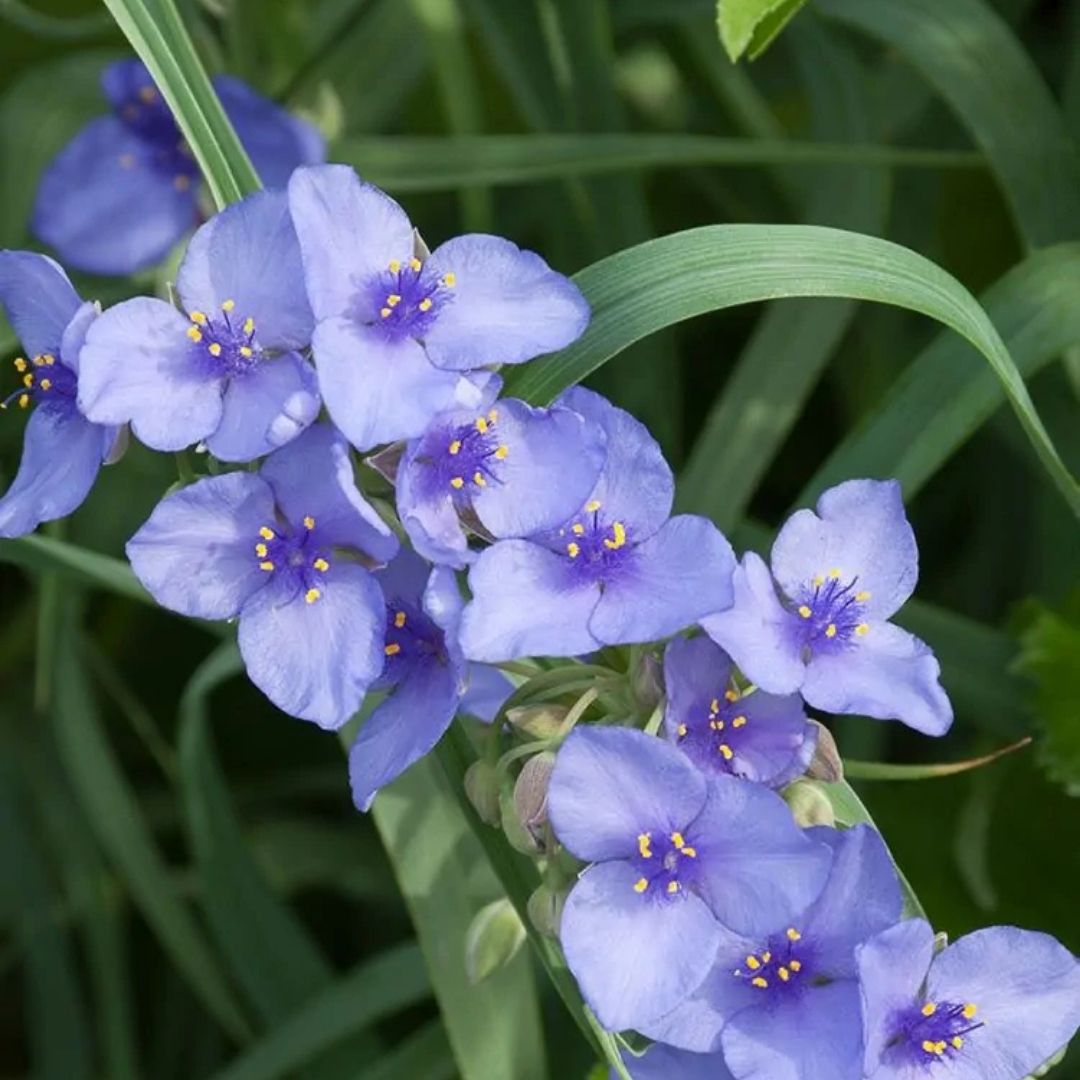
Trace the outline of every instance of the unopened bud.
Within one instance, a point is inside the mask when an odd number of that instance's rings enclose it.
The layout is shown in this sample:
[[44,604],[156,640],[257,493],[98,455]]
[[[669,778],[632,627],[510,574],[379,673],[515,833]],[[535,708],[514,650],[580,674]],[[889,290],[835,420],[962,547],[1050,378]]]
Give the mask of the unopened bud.
[[542,849],[530,830],[521,823],[517,813],[512,789],[505,789],[500,792],[499,800],[502,828],[507,840],[514,849],[529,856],[537,856]]
[[507,711],[507,719],[513,727],[535,739],[548,739],[556,736],[569,711],[567,707],[556,704],[541,704],[530,706],[518,706]]
[[392,485],[396,485],[397,474],[406,446],[406,442],[396,442],[389,445],[377,453],[364,458],[364,463],[376,471]]
[[652,712],[659,704],[663,696],[663,669],[660,660],[651,652],[644,652],[631,676],[632,693],[639,710],[646,715]]
[[796,823],[801,827],[822,826],[835,827],[835,813],[831,802],[819,783],[806,780],[799,780],[788,786],[783,792],[783,797],[791,810]]
[[817,743],[814,755],[806,774],[809,779],[830,783],[838,783],[844,779],[843,763],[834,738],[829,729],[815,720],[809,721],[817,731]]
[[540,934],[554,939],[558,936],[566,894],[543,883],[532,893],[527,902],[527,911],[531,922]]
[[543,752],[529,759],[522,769],[515,784],[513,798],[516,815],[522,826],[538,840],[547,821],[547,797],[549,784],[555,761],[555,753]]
[[495,767],[486,761],[478,760],[471,764],[466,771],[464,778],[464,787],[467,797],[481,820],[489,825],[498,827],[500,820],[500,804],[498,778]]
[[505,897],[482,908],[472,920],[465,937],[465,966],[467,976],[471,984],[476,985],[510,962],[518,952],[526,937],[526,930],[514,907]]

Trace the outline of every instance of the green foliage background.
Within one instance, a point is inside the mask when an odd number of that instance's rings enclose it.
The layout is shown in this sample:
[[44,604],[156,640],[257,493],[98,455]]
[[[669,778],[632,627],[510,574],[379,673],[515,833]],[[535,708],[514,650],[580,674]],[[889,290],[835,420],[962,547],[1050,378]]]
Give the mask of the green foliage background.
[[[855,784],[937,927],[954,937],[991,921],[1046,929],[1080,952],[1080,618],[1075,476],[1080,470],[1080,9],[1046,0],[809,0],[751,67],[724,57],[712,0],[178,0],[107,0],[130,33],[154,36],[163,75],[195,89],[185,107],[226,201],[250,181],[192,73],[196,52],[210,71],[229,70],[323,125],[332,154],[400,197],[431,242],[467,229],[503,232],[578,278],[597,308],[593,330],[579,345],[514,375],[511,390],[541,399],[584,375],[653,428],[680,475],[680,507],[712,515],[740,546],[762,546],[786,512],[846,476],[899,476],[921,542],[922,584],[905,622],[938,649],[959,722],[943,743],[856,718],[834,725],[845,757],[906,765],[968,759],[1032,732],[1036,746],[967,775]],[[462,943],[472,915],[508,887],[517,903],[530,891],[530,866],[460,811],[452,785],[469,752],[456,738],[384,795],[371,819],[351,810],[339,744],[274,712],[241,677],[231,643],[152,607],[116,556],[175,476],[171,459],[134,448],[68,524],[44,537],[0,547],[0,1077],[339,1078],[584,1078],[597,1057],[558,995],[574,996],[550,951],[526,952],[476,988],[467,982]],[[85,120],[103,110],[96,75],[128,46],[108,10],[90,0],[0,1],[0,247],[28,246],[26,223],[40,169]],[[78,281],[83,293],[107,302],[166,287],[168,267],[132,281]],[[18,460],[22,423],[9,412],[0,423],[0,477],[6,485]],[[903,249],[791,225],[831,226],[889,240]],[[1080,1078],[1076,1051],[1053,1075]]]

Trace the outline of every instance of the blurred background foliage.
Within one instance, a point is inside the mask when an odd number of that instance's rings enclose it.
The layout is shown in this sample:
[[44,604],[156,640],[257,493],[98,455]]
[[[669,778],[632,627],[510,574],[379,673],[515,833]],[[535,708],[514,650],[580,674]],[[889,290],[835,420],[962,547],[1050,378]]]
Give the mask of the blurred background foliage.
[[[0,579],[0,1076],[248,1080],[281,1076],[489,1080],[586,1076],[595,1059],[527,951],[474,989],[463,970],[464,927],[499,890],[436,765],[423,762],[382,798],[376,823],[353,812],[337,741],[278,714],[237,673],[235,654],[205,629],[138,602],[122,577],[113,590],[82,586],[79,565],[60,573],[35,544],[0,543]],[[1055,0],[812,0],[754,64],[731,65],[718,42],[713,0],[181,0],[179,10],[208,69],[234,73],[321,125],[338,160],[400,197],[430,242],[470,229],[505,233],[569,273],[649,238],[718,222],[821,223],[888,238],[933,259],[979,296],[1022,370],[1044,421],[1073,474],[1080,472],[1080,5]],[[848,719],[834,725],[842,751],[853,759],[911,764],[968,758],[1034,733],[1034,746],[976,772],[918,783],[868,781],[857,786],[938,928],[955,936],[992,921],[1047,930],[1080,952],[1080,552],[1075,523],[973,348],[911,311],[844,300],[796,299],[708,314],[645,339],[593,375],[592,383],[650,424],[679,474],[681,508],[712,514],[741,547],[763,544],[788,509],[847,475],[900,475],[923,553],[919,600],[905,620],[938,650],[959,717],[952,735],[937,744],[895,726]],[[0,247],[32,246],[25,227],[40,170],[84,121],[104,110],[97,74],[128,47],[103,8],[92,0],[0,0]],[[64,528],[68,542],[113,557],[175,477],[172,460],[135,447]],[[165,287],[176,261],[137,280],[77,280],[83,294],[106,302]],[[8,412],[0,423],[0,478],[6,486],[18,461],[22,419]],[[1076,1051],[1053,1075],[1080,1078]],[[0,345],[10,357],[17,345],[4,325]]]

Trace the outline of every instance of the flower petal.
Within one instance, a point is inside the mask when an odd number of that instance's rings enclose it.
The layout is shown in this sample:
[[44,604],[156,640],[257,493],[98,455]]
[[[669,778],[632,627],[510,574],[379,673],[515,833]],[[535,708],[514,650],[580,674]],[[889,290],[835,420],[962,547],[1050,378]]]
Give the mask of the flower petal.
[[690,892],[681,892],[676,899],[638,894],[633,888],[639,872],[628,862],[612,862],[595,866],[582,875],[567,899],[561,920],[560,936],[566,958],[586,1000],[605,1029],[616,1030],[630,1029],[660,1010],[669,1011],[692,993],[707,975],[713,959],[720,928],[704,903]]
[[[890,623],[871,623],[868,632],[845,650],[830,654],[815,654],[808,665],[802,691],[807,702],[815,707],[832,713],[865,715],[879,719],[897,719],[926,735],[943,736],[951,727],[953,716],[951,704],[939,681],[940,667],[932,651],[919,639]],[[756,678],[751,670],[745,670],[749,678]]]
[[234,618],[251,595],[266,585],[266,575],[259,570],[254,551],[259,529],[274,517],[273,493],[263,479],[248,473],[236,472],[221,476],[206,478],[166,496],[127,544],[126,551],[136,576],[162,606],[184,615],[208,619]]
[[632,565],[622,574],[608,581],[588,627],[596,638],[608,645],[652,641],[675,633],[709,613],[728,606],[732,600],[732,577],[736,563],[730,544],[720,531],[708,519],[694,515],[680,515],[671,519],[656,533],[634,549]]
[[635,730],[620,728],[581,727],[574,730],[559,751],[549,787],[549,817],[559,842],[579,858],[592,862],[630,857],[638,852],[638,836],[646,831],[667,834],[683,830],[701,812],[706,800],[706,781],[681,753],[663,741]]
[[270,453],[299,436],[316,419],[321,405],[315,372],[298,353],[292,352],[262,361],[246,374],[232,376],[224,393],[222,418],[217,428],[205,441],[212,455],[223,461],[246,462]]
[[254,323],[255,343],[264,350],[298,350],[308,347],[315,322],[305,294],[300,248],[289,212],[288,200],[284,191],[261,191],[225,208],[200,227],[191,240],[177,274],[176,289],[186,312],[201,311],[217,318],[222,304],[230,299],[235,305],[235,318],[241,322],[250,317]]
[[582,582],[566,572],[566,560],[538,545],[522,540],[502,541],[483,551],[469,572],[469,585],[473,600],[465,607],[460,638],[467,658],[492,663],[524,656],[579,656],[596,650],[601,645],[587,627],[600,595],[598,585]]
[[349,314],[360,290],[370,278],[385,272],[391,259],[406,262],[413,254],[413,229],[408,217],[396,202],[373,185],[362,182],[351,168],[339,164],[297,168],[288,185],[290,208],[301,245],[308,295],[317,320]]
[[100,305],[96,302],[88,301],[81,304],[64,330],[61,339],[59,357],[60,362],[78,375],[82,348],[90,327],[101,313]]
[[[734,1080],[721,1054],[698,1054],[655,1043],[640,1057],[636,1058],[624,1053],[624,1061],[632,1080]],[[615,1080],[615,1075],[612,1071],[610,1080]]]
[[80,410],[96,423],[115,424],[130,422],[135,435],[150,448],[166,451],[183,449],[204,439],[215,431],[222,417],[222,380],[193,355],[193,345],[186,335],[188,321],[169,304],[150,298],[135,298],[109,309],[90,326],[80,358],[78,397]]
[[897,481],[849,480],[825,491],[817,503],[817,513],[802,509],[790,517],[778,534],[772,550],[772,570],[779,585],[790,598],[798,595],[815,576],[839,568],[843,581],[857,580],[859,589],[871,592],[864,609],[869,619],[888,619],[910,597],[918,578],[918,554],[915,538],[904,509],[900,485]]
[[477,557],[469,548],[467,539],[449,488],[435,494],[428,483],[427,469],[420,459],[425,453],[426,439],[422,438],[409,442],[398,468],[395,492],[397,508],[400,520],[416,550],[428,560],[461,570]]
[[39,183],[31,227],[36,236],[57,251],[65,264],[90,273],[123,276],[160,263],[196,221],[196,194],[189,178],[162,173],[154,160],[155,147],[130,131],[117,119],[109,115],[89,122],[55,157]]
[[103,428],[90,423],[72,408],[58,409],[45,405],[35,408],[26,427],[23,452],[18,471],[10,487],[0,500],[0,537],[18,537],[33,531],[40,523],[65,517],[81,505],[92,487],[103,458]]
[[769,570],[758,555],[749,551],[733,572],[733,605],[726,610],[711,614],[700,620],[702,627],[734,660],[744,674],[759,687],[773,694],[789,694],[801,688],[806,669],[801,658],[798,637],[790,631],[792,616],[780,605]]
[[0,250],[0,303],[25,350],[32,356],[48,353],[59,355],[65,330],[80,307],[81,302],[64,271],[56,262],[44,255],[26,251]]
[[499,710],[514,689],[514,685],[506,675],[497,668],[489,665],[473,662],[468,665],[468,682],[459,707],[459,712],[476,718],[486,723],[493,722]]
[[540,256],[499,237],[473,233],[446,242],[433,252],[429,264],[439,279],[449,272],[455,275],[451,301],[443,307],[424,340],[431,362],[440,368],[464,370],[493,364],[515,364],[565,347],[582,335],[590,319],[590,309],[579,289],[568,278],[551,270]]
[[359,708],[369,686],[380,674],[383,664],[385,612],[382,594],[372,575],[356,564],[340,563],[322,579],[320,599],[310,604],[286,575],[278,575],[248,600],[240,614],[238,641],[249,678],[281,711],[333,731],[343,726]]

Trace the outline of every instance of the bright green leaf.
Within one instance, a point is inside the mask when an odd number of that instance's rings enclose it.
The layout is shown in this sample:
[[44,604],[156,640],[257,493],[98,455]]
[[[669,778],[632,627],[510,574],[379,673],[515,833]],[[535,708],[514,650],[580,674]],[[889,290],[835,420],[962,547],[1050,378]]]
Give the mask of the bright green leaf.
[[747,50],[754,59],[763,52],[791,18],[804,6],[807,0],[717,0],[717,24],[721,40],[732,62],[737,61]]

